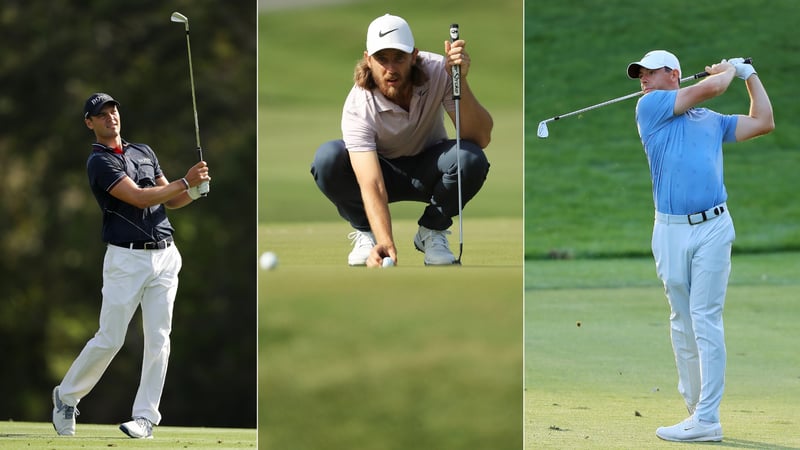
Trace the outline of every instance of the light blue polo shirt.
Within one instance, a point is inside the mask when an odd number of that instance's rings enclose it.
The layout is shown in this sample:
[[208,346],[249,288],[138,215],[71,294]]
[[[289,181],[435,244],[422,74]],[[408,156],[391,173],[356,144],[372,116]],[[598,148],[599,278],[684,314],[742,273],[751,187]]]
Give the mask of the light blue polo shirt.
[[735,131],[739,116],[720,114],[705,108],[693,108],[678,116],[673,113],[678,90],[650,91],[638,100],[636,108],[636,122],[648,161],[651,173],[655,208],[659,212],[667,214],[691,214],[706,210],[726,201],[727,193],[724,185],[722,142],[735,142]]

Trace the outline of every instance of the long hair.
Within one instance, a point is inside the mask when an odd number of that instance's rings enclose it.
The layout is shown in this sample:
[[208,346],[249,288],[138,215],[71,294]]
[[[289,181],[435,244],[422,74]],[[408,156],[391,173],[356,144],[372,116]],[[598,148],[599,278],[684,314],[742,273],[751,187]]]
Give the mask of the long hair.
[[[372,90],[378,87],[373,78],[372,72],[368,63],[368,57],[364,56],[356,65],[354,71],[354,82],[357,86],[366,90]],[[428,77],[422,68],[419,55],[411,69],[411,81],[413,86],[419,86],[428,81]]]

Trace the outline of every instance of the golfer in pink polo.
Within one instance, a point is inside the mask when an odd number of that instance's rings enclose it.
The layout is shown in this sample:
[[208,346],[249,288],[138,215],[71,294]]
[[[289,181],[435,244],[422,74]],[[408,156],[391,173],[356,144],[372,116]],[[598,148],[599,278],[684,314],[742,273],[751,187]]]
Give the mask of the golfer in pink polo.
[[[369,25],[363,59],[356,64],[353,86],[344,104],[341,123],[342,138],[324,143],[316,152],[311,171],[319,188],[336,207],[341,217],[348,221],[354,230],[349,236],[354,246],[347,259],[350,266],[380,266],[383,257],[391,257],[397,264],[398,252],[392,230],[389,202],[414,201],[425,204],[413,242],[416,249],[423,252],[425,265],[448,265],[457,262],[446,239],[454,217],[459,214],[457,165],[460,169],[462,206],[474,197],[483,185],[489,170],[489,164],[483,150],[490,142],[493,122],[489,112],[478,102],[469,85],[470,59],[463,40],[445,41],[443,55],[417,50],[409,24],[402,18],[388,14],[376,19]],[[451,68],[459,64],[461,77],[460,117],[461,131],[459,151],[455,139],[449,139],[444,126],[444,111],[454,122],[456,113],[452,92]]]

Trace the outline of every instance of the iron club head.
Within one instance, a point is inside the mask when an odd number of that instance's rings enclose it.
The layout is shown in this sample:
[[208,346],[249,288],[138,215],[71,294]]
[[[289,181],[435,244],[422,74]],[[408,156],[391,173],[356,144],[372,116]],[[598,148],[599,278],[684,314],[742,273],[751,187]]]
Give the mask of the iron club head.
[[547,121],[545,120],[539,123],[537,132],[537,136],[540,138],[546,138],[549,136],[549,132],[547,126]]
[[171,21],[173,22],[180,23],[184,23],[185,25],[186,30],[188,31],[189,27],[189,22],[188,18],[184,15],[178,12],[173,12],[171,16]]

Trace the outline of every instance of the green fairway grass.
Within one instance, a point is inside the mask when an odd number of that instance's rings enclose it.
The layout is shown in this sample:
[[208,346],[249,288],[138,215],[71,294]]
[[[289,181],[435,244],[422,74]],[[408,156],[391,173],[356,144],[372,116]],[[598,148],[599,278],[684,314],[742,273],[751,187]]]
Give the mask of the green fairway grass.
[[224,449],[256,448],[256,429],[216,428],[196,428],[161,426],[154,428],[154,439],[132,439],[126,436],[114,425],[78,424],[76,436],[57,436],[51,423],[12,422],[0,422],[0,448],[17,449],[23,448],[42,449],[88,448],[92,449],[107,448],[146,449]]
[[[795,175],[800,169],[800,123],[793,119],[800,113],[795,94],[797,4],[794,0],[702,2],[671,0],[645,5],[639,0],[531,0],[526,7],[525,47],[526,59],[525,109],[526,157],[526,258],[547,258],[553,251],[579,257],[648,256],[653,218],[653,204],[649,171],[634,120],[636,98],[549,123],[549,139],[536,138],[539,121],[639,91],[638,81],[627,79],[626,66],[654,48],[671,50],[679,57],[684,77],[703,70],[705,66],[726,58],[749,55],[772,100],[777,128],[771,134],[747,142],[724,145],[725,180],[729,196],[728,202],[738,232],[734,252],[800,250],[800,203],[792,200],[797,189]],[[725,94],[702,105],[723,113],[747,114],[749,102],[743,80],[735,79]]]
[[[259,252],[274,251],[280,259],[276,270],[259,272],[259,444],[266,448],[307,449],[519,449],[523,446],[522,415],[523,180],[522,63],[522,0],[504,0],[490,3],[468,0],[455,7],[447,3],[413,0],[390,6],[364,1],[324,7],[270,11],[259,15]],[[386,12],[407,18],[419,49],[442,53],[451,23],[458,23],[473,62],[469,75],[470,86],[496,122],[491,143],[486,152],[492,167],[482,191],[464,208],[463,267],[425,267],[412,242],[423,203],[392,203],[393,230],[398,250],[398,266],[387,270],[347,267],[351,227],[338,216],[335,208],[318,190],[308,170],[317,146],[328,140],[340,138],[341,106],[352,85],[353,67],[363,54],[368,23]],[[458,251],[458,218],[449,237],[452,249]]]
[[[669,338],[669,308],[649,258],[593,261],[527,261],[526,266],[525,345],[525,448],[593,448],[602,449],[689,448],[688,444],[666,443],[655,437],[655,428],[683,421],[687,413],[676,388],[677,376]],[[796,408],[800,397],[800,368],[796,351],[800,335],[797,326],[800,253],[735,256],[726,304],[725,319],[728,359],[726,386],[721,411],[725,447],[763,449],[800,449],[800,411]]]

